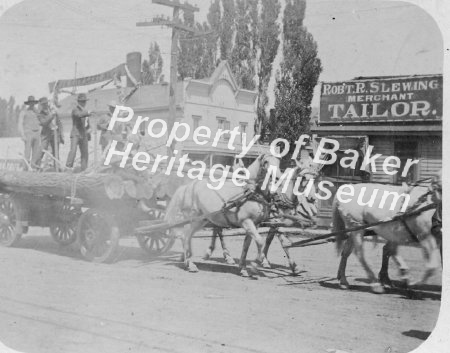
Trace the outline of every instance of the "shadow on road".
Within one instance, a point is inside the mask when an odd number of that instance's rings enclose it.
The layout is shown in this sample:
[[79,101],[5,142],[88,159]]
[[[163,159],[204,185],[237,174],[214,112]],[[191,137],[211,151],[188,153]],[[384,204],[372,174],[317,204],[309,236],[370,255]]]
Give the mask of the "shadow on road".
[[[425,285],[412,289],[402,288],[402,282],[398,281],[393,281],[393,287],[389,287],[385,288],[385,294],[396,294],[408,299],[417,300],[429,299],[434,300],[441,300],[441,287],[434,285]],[[323,287],[332,289],[343,290],[335,278],[333,282],[327,281],[320,281],[319,284]],[[365,292],[371,292],[371,287],[368,285],[360,285],[354,283],[350,285],[350,290],[354,291]],[[364,278],[356,278],[354,282],[360,282],[369,284],[368,280]]]
[[406,331],[402,332],[402,335],[409,337],[417,338],[424,341],[428,338],[431,333],[431,332],[426,331],[414,330],[408,330],[410,331]]

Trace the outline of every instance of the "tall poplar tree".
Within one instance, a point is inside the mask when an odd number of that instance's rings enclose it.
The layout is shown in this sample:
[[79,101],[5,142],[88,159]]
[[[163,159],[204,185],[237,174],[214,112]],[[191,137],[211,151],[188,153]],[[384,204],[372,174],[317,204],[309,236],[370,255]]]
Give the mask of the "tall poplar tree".
[[276,84],[275,97],[275,113],[269,125],[270,133],[270,140],[280,137],[287,139],[291,144],[291,148],[295,147],[294,143],[302,133],[308,133],[310,128],[311,101],[312,101],[314,88],[317,84],[319,76],[322,70],[321,62],[317,55],[317,44],[303,23],[306,6],[305,0],[286,0],[283,23],[283,53],[284,59],[281,65],[280,74]]
[[278,0],[261,0],[261,14],[258,26],[258,41],[257,45],[260,51],[260,54],[258,62],[258,83],[257,118],[255,126],[255,132],[264,136],[266,135],[266,130],[268,119],[265,112],[265,108],[268,102],[267,89],[272,73],[273,62],[277,54],[278,48],[280,43],[279,39],[280,27],[277,21],[280,10],[280,5]]
[[236,32],[234,45],[230,56],[230,65],[239,86],[245,89],[251,90],[255,89],[255,84],[254,80],[255,74],[255,60],[256,54],[253,50],[251,26],[250,7],[251,3],[247,0],[237,0],[236,23]]

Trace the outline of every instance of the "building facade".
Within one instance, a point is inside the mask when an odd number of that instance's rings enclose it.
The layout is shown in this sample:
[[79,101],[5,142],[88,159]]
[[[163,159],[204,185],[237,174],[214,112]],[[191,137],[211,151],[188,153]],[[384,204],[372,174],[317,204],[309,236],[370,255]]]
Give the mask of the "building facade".
[[[322,170],[324,179],[330,180],[334,184],[333,194],[340,185],[347,183],[359,183],[369,181],[375,183],[398,184],[405,182],[412,182],[435,175],[442,168],[442,75],[412,76],[362,78],[344,82],[323,83],[321,89],[321,101],[318,124],[312,128],[313,138],[316,143],[325,137],[338,141],[337,161],[331,165],[324,166]],[[332,199],[320,201],[318,223],[324,226],[330,226]],[[358,150],[359,158],[356,168],[343,168],[339,162],[345,155],[347,149]],[[368,150],[369,146],[373,146],[370,155],[381,154],[375,161],[375,170],[368,168],[361,170],[360,166]],[[398,171],[392,175],[383,171],[383,163],[389,156],[396,156],[400,161],[400,167],[387,169],[391,172]],[[402,176],[404,168],[409,159],[419,161],[410,167],[406,175]]]
[[[176,95],[176,121],[187,123],[192,130],[200,126],[205,126],[211,129],[213,137],[218,129],[231,130],[238,126],[241,133],[247,133],[247,142],[253,138],[256,115],[255,101],[257,96],[257,92],[239,88],[227,62],[223,61],[218,66],[210,78],[196,80],[190,78],[178,83]],[[124,105],[134,109],[134,120],[138,116],[150,117],[148,121],[140,126],[144,131],[147,127],[149,122],[154,119],[162,119],[167,121],[169,117],[169,85],[164,83],[139,87]],[[210,166],[217,163],[226,164],[231,164],[235,155],[241,151],[242,141],[242,136],[238,136],[233,145],[237,147],[234,151],[227,147],[230,135],[224,135],[215,148],[209,143],[205,146],[196,145],[191,136],[185,141],[175,147],[181,152],[188,153],[192,160],[203,160]],[[86,108],[95,112],[99,116],[106,113],[108,104],[112,99],[119,101],[119,96],[127,95],[133,88],[124,88],[125,92],[114,89],[104,89],[88,93],[89,100]],[[71,124],[70,117],[70,111],[75,105],[76,96],[70,96],[62,101],[60,112],[67,125]],[[145,143],[157,153],[165,153],[165,147],[160,146],[165,144],[167,136],[157,139],[152,139],[148,136],[144,136]],[[268,146],[258,144],[248,152],[244,161],[247,166],[259,153],[269,153]],[[70,126],[66,128],[70,131]]]

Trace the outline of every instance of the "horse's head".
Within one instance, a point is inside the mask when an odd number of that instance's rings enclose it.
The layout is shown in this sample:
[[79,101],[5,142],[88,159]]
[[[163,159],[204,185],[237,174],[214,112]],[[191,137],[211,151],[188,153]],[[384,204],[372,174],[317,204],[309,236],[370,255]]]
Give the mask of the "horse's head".
[[312,218],[316,216],[318,211],[317,208],[317,202],[318,176],[318,172],[310,165],[306,166],[300,162],[296,161],[297,165],[295,177],[295,187],[297,194],[297,204],[298,202],[297,210],[301,215],[308,218]]
[[269,193],[276,194],[276,185],[281,177],[280,164],[280,159],[270,154],[266,154],[261,156],[261,163],[260,168],[257,179],[261,181],[265,179],[268,172],[270,171],[272,173],[271,184],[267,189]]
[[268,154],[262,154],[257,157],[257,159],[247,168],[250,174],[249,180],[254,180],[257,184],[262,182],[265,178],[267,173],[271,167],[276,169],[276,175],[275,179],[277,180],[281,177],[280,166],[280,160],[272,155]]
[[431,183],[430,186],[430,191],[432,195],[432,201],[435,202],[441,202],[442,200],[442,170],[440,170],[433,178]]

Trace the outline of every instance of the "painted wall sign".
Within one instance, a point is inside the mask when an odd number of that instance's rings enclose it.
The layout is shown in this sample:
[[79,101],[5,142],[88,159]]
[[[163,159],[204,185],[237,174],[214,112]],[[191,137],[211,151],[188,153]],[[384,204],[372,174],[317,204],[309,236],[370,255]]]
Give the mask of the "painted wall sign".
[[375,122],[442,120],[442,75],[430,75],[428,76],[411,76],[388,78],[365,79],[340,82],[323,82],[321,89],[319,123],[340,123]]

